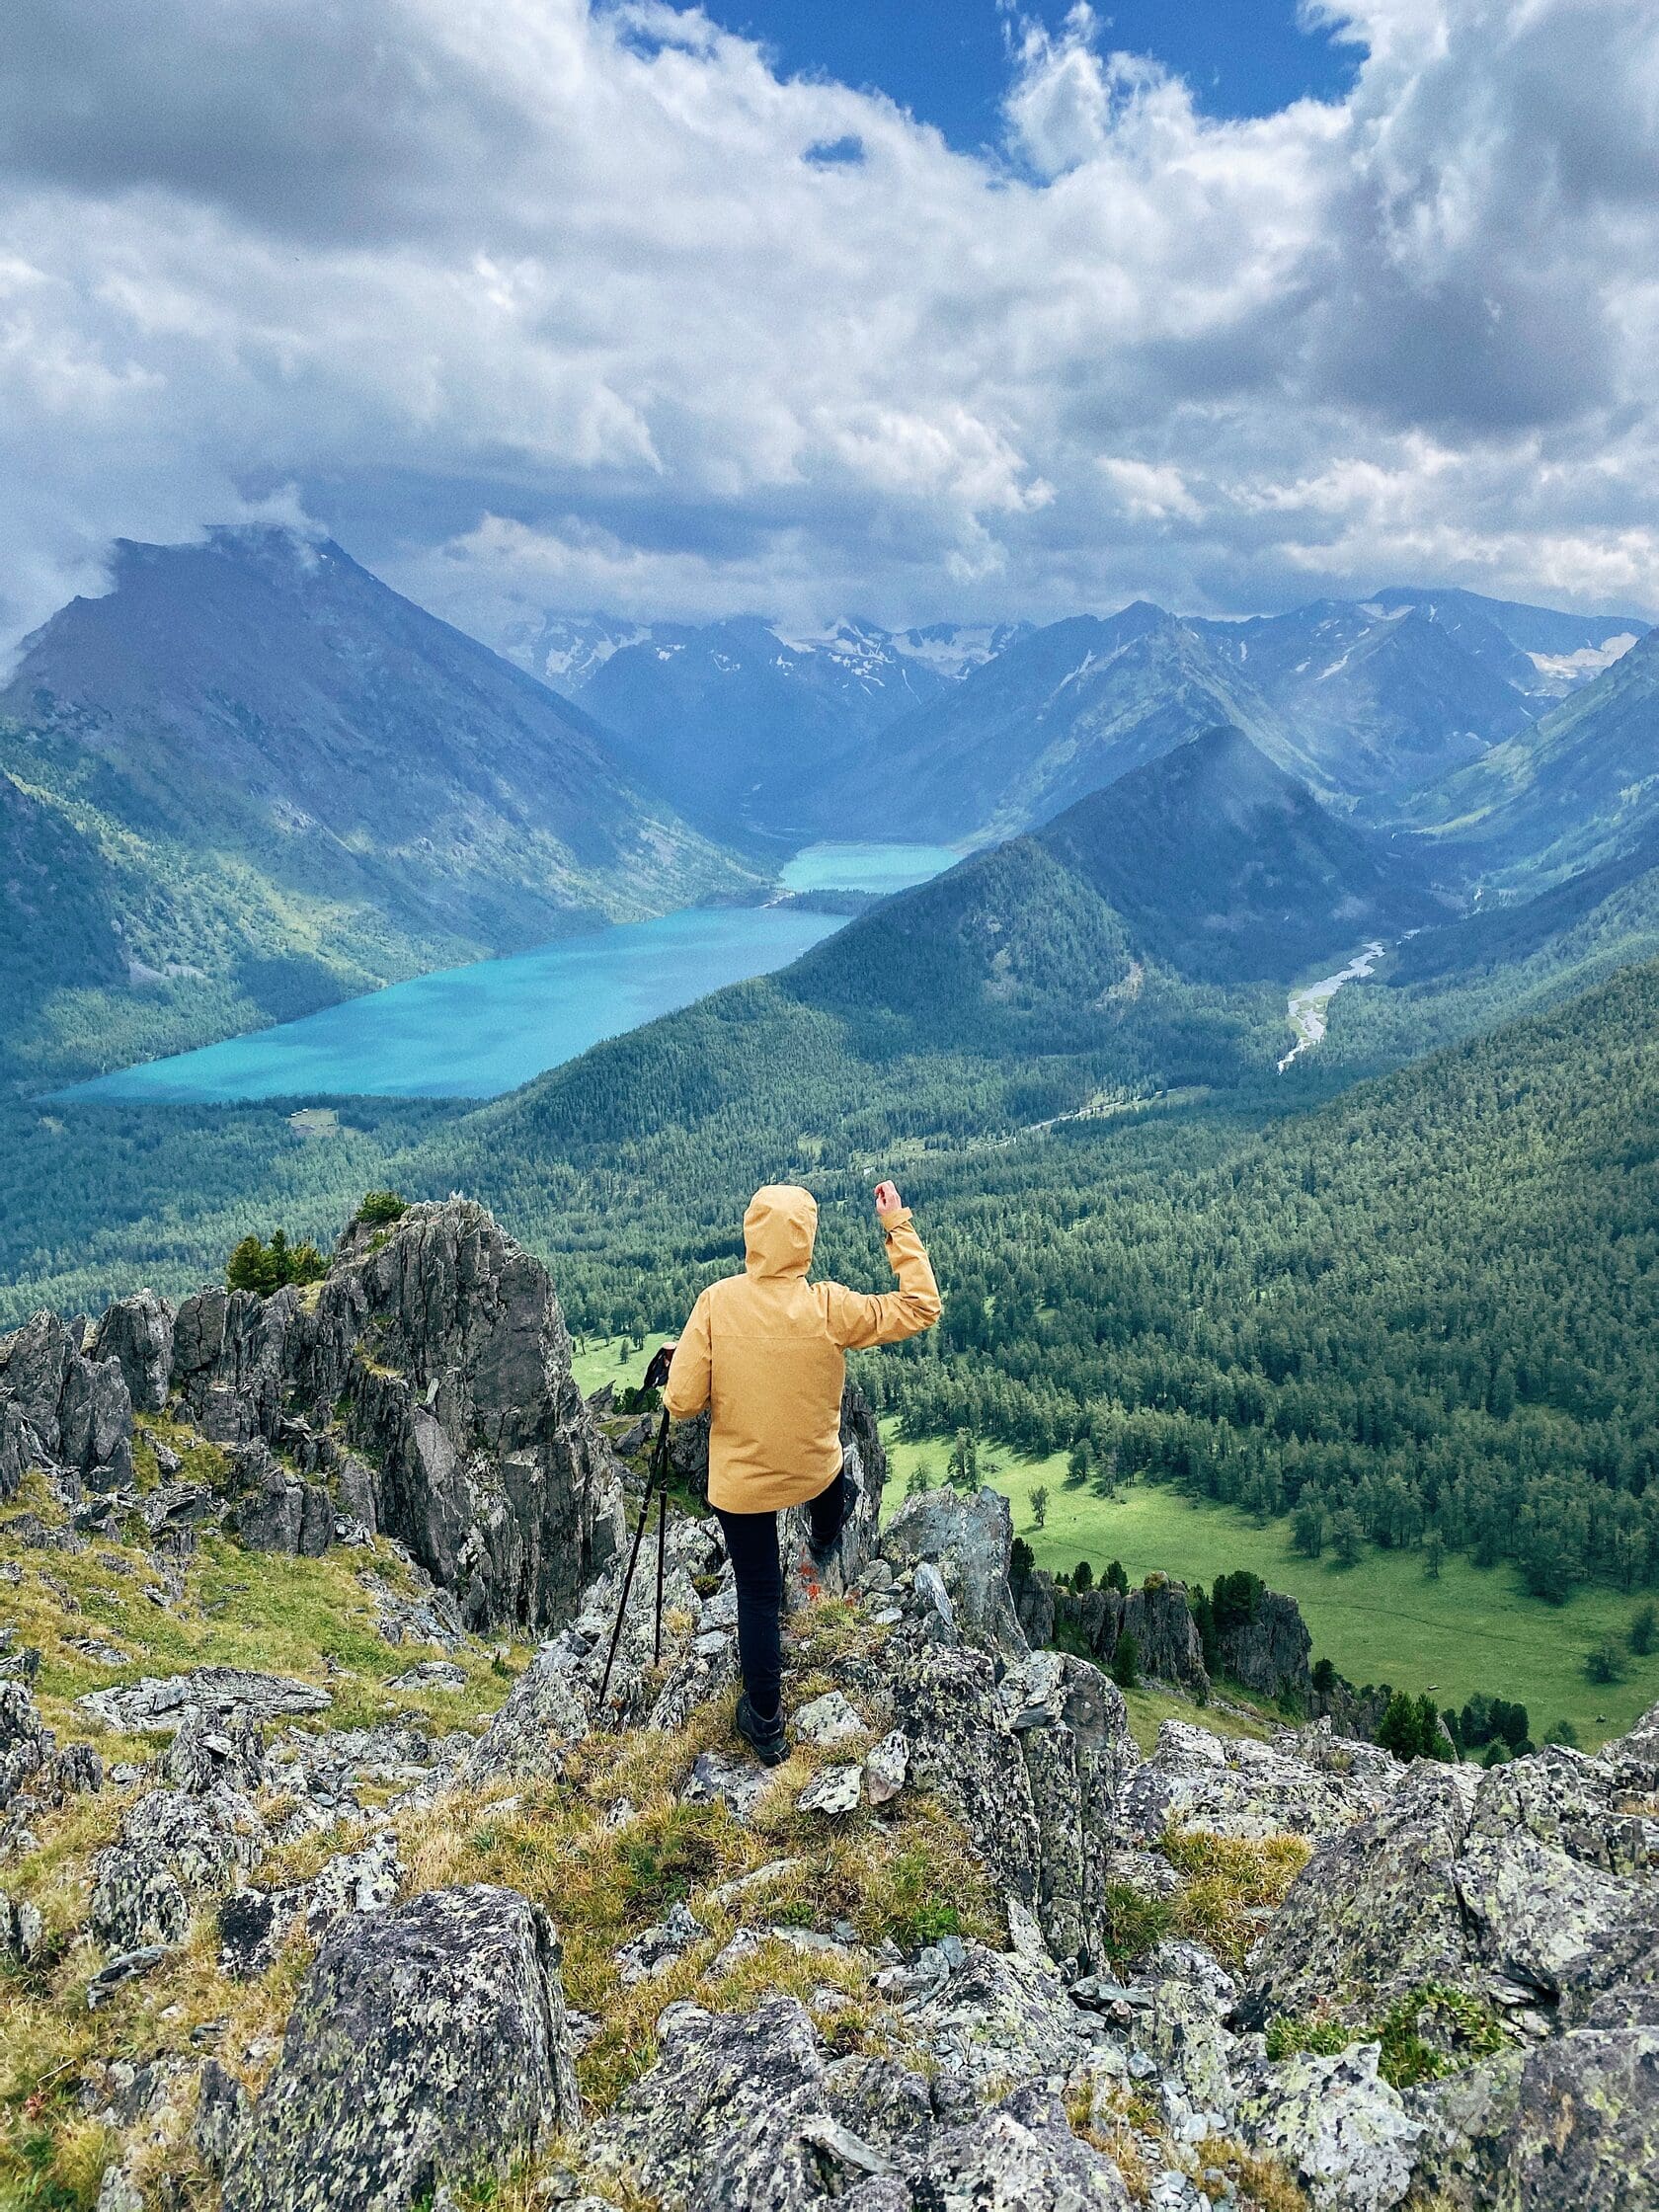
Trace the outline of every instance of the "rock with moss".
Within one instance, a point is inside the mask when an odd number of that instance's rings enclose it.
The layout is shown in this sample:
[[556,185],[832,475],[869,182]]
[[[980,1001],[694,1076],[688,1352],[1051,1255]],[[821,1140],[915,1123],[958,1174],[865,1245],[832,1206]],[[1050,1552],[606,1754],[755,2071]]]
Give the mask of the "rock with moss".
[[353,1915],[328,1932],[296,2000],[277,2063],[226,2161],[224,2212],[395,2212],[429,2199],[440,2185],[501,2173],[579,2122],[580,2114],[555,1933],[545,1914],[513,1890],[482,1885],[430,1891],[394,1911]]

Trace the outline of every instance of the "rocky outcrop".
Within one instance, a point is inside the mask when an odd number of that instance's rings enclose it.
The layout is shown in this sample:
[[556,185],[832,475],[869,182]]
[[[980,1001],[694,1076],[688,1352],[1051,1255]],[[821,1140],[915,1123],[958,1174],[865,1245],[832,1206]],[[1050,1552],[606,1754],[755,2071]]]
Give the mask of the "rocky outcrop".
[[499,2173],[580,2118],[555,1932],[544,1914],[511,1889],[477,1886],[428,1892],[395,1911],[352,1914],[327,1934],[294,2005],[276,2069],[230,2152],[222,2194],[226,2212],[388,2212],[428,2200],[441,2184]]
[[1281,1593],[1262,1591],[1247,1620],[1226,1625],[1219,1637],[1223,1673],[1246,1689],[1268,1698],[1288,1698],[1304,1707],[1311,1693],[1310,1667],[1311,1638],[1295,1598]]
[[0,1342],[0,1499],[14,1494],[24,1472],[33,1467],[67,1478],[68,1494],[77,1496],[82,1481],[103,1489],[131,1481],[132,1405],[120,1364],[116,1358],[87,1357],[58,1314],[41,1312]]
[[[619,1497],[610,1455],[573,1382],[569,1339],[546,1270],[506,1235],[481,1207],[455,1199],[410,1208],[388,1232],[349,1234],[326,1279],[308,1295],[289,1289],[263,1300],[248,1293],[208,1290],[180,1306],[174,1337],[174,1384],[206,1436],[230,1448],[297,1446],[306,1462],[342,1461],[348,1451],[372,1472],[369,1525],[402,1541],[440,1586],[456,1595],[469,1625],[558,1626],[617,1542]],[[264,1547],[303,1549],[325,1540],[325,1507],[307,1486],[265,1464],[243,1508],[245,1539]]]
[[1149,1844],[1172,1826],[1252,1840],[1287,1834],[1320,1839],[1344,1835],[1356,1821],[1382,1806],[1407,1771],[1382,1755],[1382,1767],[1344,1772],[1247,1738],[1224,1738],[1198,1725],[1169,1721],[1162,1724],[1153,1756],[1130,1775],[1122,1790],[1118,1826],[1125,1840]]
[[132,1408],[139,1412],[162,1412],[167,1406],[171,1385],[176,1313],[171,1304],[147,1289],[111,1304],[93,1325],[87,1350],[94,1361],[114,1359],[120,1370]]
[[892,1566],[915,1569],[925,1563],[936,1568],[948,1593],[957,1627],[972,1637],[1014,1651],[1023,1651],[1026,1643],[1011,1597],[1008,1574],[1012,1538],[1011,1512],[1004,1496],[984,1488],[966,1500],[950,1491],[925,1491],[907,1500],[881,1537],[882,1553]]
[[1029,1640],[1035,1644],[1059,1643],[1109,1664],[1125,1631],[1135,1638],[1141,1675],[1176,1685],[1193,1696],[1208,1696],[1210,1688],[1200,1637],[1189,1606],[1186,1585],[1159,1574],[1147,1577],[1144,1584],[1126,1593],[1098,1586],[1079,1593],[1057,1585],[1045,1570],[1035,1570],[1018,1589],[1017,1613]]

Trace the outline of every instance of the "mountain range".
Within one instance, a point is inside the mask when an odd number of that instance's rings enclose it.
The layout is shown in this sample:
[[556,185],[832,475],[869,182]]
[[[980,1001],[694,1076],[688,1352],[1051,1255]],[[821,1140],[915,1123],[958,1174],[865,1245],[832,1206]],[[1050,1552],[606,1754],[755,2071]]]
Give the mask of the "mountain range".
[[872,740],[908,709],[926,704],[1020,636],[1026,625],[965,627],[943,624],[897,634],[865,621],[845,620],[821,633],[802,635],[754,617],[698,626],[654,624],[648,630],[603,619],[551,619],[512,631],[503,643],[521,664],[588,708],[610,730],[619,754],[687,816],[723,837],[751,829],[774,836],[808,835],[827,819],[822,808],[804,813],[801,796],[836,766],[854,777],[871,763]]
[[[9,846],[35,845],[34,871],[115,905],[134,983],[200,982],[215,992],[212,1020],[233,1029],[417,972],[534,944],[569,930],[759,888],[751,873],[638,785],[590,715],[394,592],[333,545],[285,531],[229,529],[189,547],[118,546],[109,593],[73,601],[29,640],[0,698],[0,768],[35,800],[32,812],[8,800]],[[109,984],[101,937],[53,930],[43,973],[67,988]]]
[[1035,826],[1086,794],[1217,723],[1230,723],[1326,801],[1381,824],[1398,823],[1420,796],[1506,743],[1522,743],[1539,716],[1597,681],[1647,629],[1635,616],[1585,616],[1453,592],[1393,587],[1361,601],[1320,600],[1283,614],[1232,622],[1180,616],[1141,600],[1109,616],[1077,615],[1041,627],[896,633],[849,622],[805,642],[757,619],[696,627],[552,619],[514,634],[511,650],[613,729],[639,770],[657,778],[691,818],[729,830],[734,820],[778,836],[839,835],[867,802],[870,775],[880,771],[898,830],[911,837],[982,842]]

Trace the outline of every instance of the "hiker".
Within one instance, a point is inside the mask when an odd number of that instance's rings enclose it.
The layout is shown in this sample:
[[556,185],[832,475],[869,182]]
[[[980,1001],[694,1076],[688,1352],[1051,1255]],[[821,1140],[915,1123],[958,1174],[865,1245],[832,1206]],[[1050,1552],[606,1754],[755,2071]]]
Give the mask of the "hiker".
[[671,1415],[685,1419],[711,1408],[708,1496],[723,1529],[737,1586],[739,1649],[744,1685],[737,1711],[738,1730],[764,1764],[776,1765],[789,1753],[781,1702],[781,1612],[783,1591],[777,1512],[801,1504],[807,1508],[810,1552],[821,1571],[830,1561],[857,1502],[857,1487],[843,1472],[839,1432],[845,1350],[901,1341],[935,1326],[942,1309],[929,1259],[894,1183],[882,1182],[874,1198],[898,1291],[864,1295],[832,1282],[807,1283],[818,1220],[817,1203],[806,1189],[782,1183],[757,1190],[745,1213],[746,1272],[717,1281],[700,1294],[672,1356],[663,1401]]

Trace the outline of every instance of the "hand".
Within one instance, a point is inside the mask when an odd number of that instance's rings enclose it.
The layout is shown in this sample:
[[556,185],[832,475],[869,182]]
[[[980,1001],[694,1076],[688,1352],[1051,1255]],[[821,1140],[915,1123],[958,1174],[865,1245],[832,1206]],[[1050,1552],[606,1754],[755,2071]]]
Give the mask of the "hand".
[[884,1181],[876,1186],[874,1197],[875,1207],[879,1217],[887,1217],[902,1210],[902,1200],[897,1187],[892,1181]]

